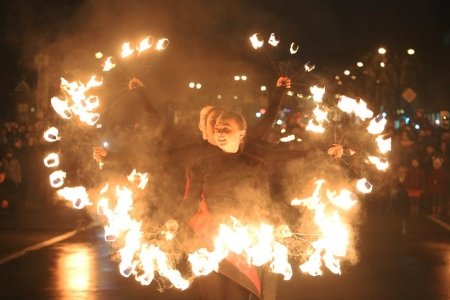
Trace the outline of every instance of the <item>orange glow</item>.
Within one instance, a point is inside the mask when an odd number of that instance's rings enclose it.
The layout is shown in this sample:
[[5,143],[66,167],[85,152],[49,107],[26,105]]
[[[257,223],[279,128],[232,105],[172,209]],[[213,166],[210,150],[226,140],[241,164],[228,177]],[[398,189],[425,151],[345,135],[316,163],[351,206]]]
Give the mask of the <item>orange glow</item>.
[[81,244],[58,244],[56,247],[57,252],[56,269],[54,273],[56,274],[56,279],[58,299],[66,300],[73,299],[95,299],[94,294],[91,292],[97,287],[93,285],[98,284],[96,276],[97,270],[95,255],[95,251],[89,246],[79,243]]

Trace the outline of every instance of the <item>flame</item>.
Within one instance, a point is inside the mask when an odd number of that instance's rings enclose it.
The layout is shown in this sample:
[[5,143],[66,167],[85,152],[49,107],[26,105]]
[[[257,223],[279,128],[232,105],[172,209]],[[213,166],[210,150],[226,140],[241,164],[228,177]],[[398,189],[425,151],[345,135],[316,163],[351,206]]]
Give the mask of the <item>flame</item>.
[[343,189],[339,191],[338,195],[336,191],[331,191],[327,190],[327,196],[331,203],[335,204],[334,205],[344,209],[348,209],[354,206],[357,202],[354,197],[354,195],[351,191],[344,189]]
[[320,88],[316,86],[312,86],[311,88],[310,86],[310,92],[312,93],[313,99],[316,102],[322,102],[323,96],[325,92],[325,87],[321,88]]
[[292,135],[289,135],[285,137],[280,138],[279,141],[284,142],[290,142],[295,140],[296,138],[294,134],[290,134]]
[[113,57],[112,56],[108,56],[110,57],[107,57],[103,65],[103,71],[106,72],[107,72],[116,67],[116,65],[113,61]]
[[328,121],[327,116],[328,112],[324,110],[322,110],[318,105],[313,111],[313,113],[315,117],[316,121],[320,122],[318,123],[323,123],[324,121]]
[[384,160],[379,158],[375,156],[368,156],[368,158],[369,162],[375,165],[378,170],[383,171],[387,170],[387,169],[389,166],[389,164],[387,160]]
[[297,53],[299,49],[299,45],[293,42],[292,44],[291,42],[290,48],[290,52],[291,54],[295,54]]
[[374,135],[379,134],[383,132],[387,123],[387,120],[380,114],[378,115],[370,121],[369,125],[367,128],[368,132]]
[[318,124],[316,120],[310,119],[306,127],[304,128],[308,131],[311,131],[317,133],[323,133],[325,132],[325,128],[321,125],[323,124]]
[[276,47],[279,43],[280,42],[278,38],[277,40],[275,33],[271,33],[270,37],[269,38],[268,43],[273,46]]
[[160,50],[165,50],[167,47],[169,43],[169,40],[166,38],[162,38],[158,40],[155,47],[155,50],[162,51]]
[[361,192],[362,193],[369,193],[371,192],[373,187],[371,183],[365,178],[361,178],[363,179],[359,179],[356,184],[357,190]]
[[305,72],[309,72],[315,69],[315,65],[313,63],[309,62],[307,62],[304,66]]
[[78,209],[81,209],[88,205],[92,205],[92,204],[89,199],[89,197],[86,190],[84,186],[79,186],[77,187],[66,187],[57,191],[58,196],[59,196],[67,200],[72,202],[74,207]]
[[47,168],[51,168],[56,167],[59,165],[59,158],[58,154],[54,153],[49,153],[44,159],[44,164]]
[[121,54],[122,58],[125,58],[130,56],[134,53],[134,49],[131,46],[129,42],[125,42],[122,46]]
[[250,41],[254,49],[258,49],[262,47],[264,44],[264,40],[261,35],[262,34],[256,33],[250,37]]
[[375,139],[379,149],[380,153],[385,154],[390,151],[391,151],[391,138],[384,139],[384,137],[383,136],[379,136]]
[[[323,179],[315,181],[315,188],[312,196],[303,200],[299,199],[295,199],[291,201],[291,205],[302,205],[314,212],[314,220],[320,232],[319,238],[311,244],[312,247],[311,254],[306,262],[300,265],[300,270],[313,276],[322,275],[322,261],[330,271],[336,274],[341,274],[340,265],[340,259],[346,256],[350,236],[347,227],[342,221],[337,210],[328,213],[326,212],[327,204],[322,199],[321,189],[325,182]],[[357,202],[351,197],[352,193],[346,190],[341,190],[336,197],[336,192],[327,191],[327,199],[338,208],[345,209],[351,208]]]
[[231,217],[233,225],[219,224],[219,231],[217,235],[214,239],[214,248],[211,252],[204,248],[199,249],[193,253],[189,254],[188,259],[191,264],[193,273],[197,276],[206,275],[213,271],[217,271],[220,262],[224,259],[231,253],[243,256],[249,264],[257,266],[262,266],[263,264],[270,263],[271,270],[276,273],[283,275],[286,281],[292,277],[292,269],[288,261],[288,251],[286,247],[276,240],[287,236],[282,236],[276,237],[273,226],[268,224],[261,224],[258,226],[248,226],[242,225],[236,218]]
[[358,103],[355,99],[353,99],[345,96],[341,96],[339,101],[338,104],[338,108],[339,108],[344,112],[349,113],[353,113],[357,116],[364,121],[365,120],[372,117],[373,116],[373,112],[369,109],[367,108],[367,104],[361,98]]
[[61,137],[59,136],[59,132],[57,128],[55,127],[50,127],[45,131],[43,135],[44,139],[48,142],[55,142],[61,140]]
[[64,180],[66,176],[66,174],[64,171],[58,170],[53,172],[49,175],[50,184],[53,188],[57,188],[61,187],[64,183]]
[[149,36],[140,41],[139,46],[135,49],[140,53],[151,48],[154,42],[154,37],[150,36]]
[[[126,187],[116,186],[115,192],[117,200],[115,208],[109,208],[109,200],[105,195],[109,190],[109,185],[107,184],[99,191],[102,196],[97,205],[97,210],[98,214],[104,216],[106,220],[105,231],[105,240],[109,242],[117,241],[119,237],[124,236],[124,241],[123,245],[119,250],[120,258],[119,271],[122,276],[128,277],[134,275],[135,279],[143,285],[148,285],[153,281],[155,272],[162,276],[167,278],[176,288],[183,290],[189,287],[190,282],[182,277],[180,272],[171,266],[169,256],[155,245],[142,242],[142,234],[141,223],[135,220],[130,216],[133,206],[133,194],[131,190]],[[134,170],[128,177],[132,182],[138,177],[141,185],[147,178],[143,173],[139,173]]]
[[51,104],[55,111],[59,115],[63,118],[66,119],[71,119],[72,117],[72,113],[70,109],[68,101],[62,100],[56,97],[52,97],[51,100]]
[[130,182],[134,182],[136,179],[138,182],[138,189],[139,187],[142,191],[144,189],[149,179],[148,178],[148,173],[140,173],[135,170],[137,169],[133,169],[131,173],[127,176],[127,178]]
[[70,82],[63,78],[61,78],[61,89],[67,94],[66,100],[62,100],[56,97],[51,98],[51,103],[56,112],[64,119],[71,119],[73,115],[79,116],[80,121],[85,123],[91,126],[96,124],[100,117],[98,113],[92,111],[100,106],[99,98],[94,95],[85,95],[92,89],[101,86],[103,81],[95,76],[92,76],[86,84],[79,82]]

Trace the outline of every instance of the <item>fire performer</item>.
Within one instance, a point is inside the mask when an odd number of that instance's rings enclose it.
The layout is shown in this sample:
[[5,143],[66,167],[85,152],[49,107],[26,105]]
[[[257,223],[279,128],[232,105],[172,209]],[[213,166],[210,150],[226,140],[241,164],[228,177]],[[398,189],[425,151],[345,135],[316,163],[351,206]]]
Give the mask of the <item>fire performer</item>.
[[[211,228],[228,220],[230,215],[249,222],[255,221],[259,223],[261,220],[281,222],[281,217],[274,221],[275,213],[270,201],[268,178],[268,164],[259,158],[248,153],[242,151],[247,128],[245,120],[239,113],[228,111],[221,114],[216,122],[214,135],[217,146],[223,151],[211,155],[202,157],[193,163],[188,170],[186,192],[183,204],[175,215],[175,219],[188,223],[198,237],[210,243],[212,236]],[[266,299],[274,299],[274,291],[266,290],[261,283],[266,272],[259,272],[247,264],[241,256],[230,256],[220,264],[218,272],[199,279],[199,287],[203,299],[249,299],[249,296]],[[204,214],[202,222],[191,218],[199,209],[199,201],[203,201],[207,204],[209,221],[206,221]],[[171,228],[177,228],[176,221],[172,219],[168,223]],[[274,279],[268,282],[275,283]]]

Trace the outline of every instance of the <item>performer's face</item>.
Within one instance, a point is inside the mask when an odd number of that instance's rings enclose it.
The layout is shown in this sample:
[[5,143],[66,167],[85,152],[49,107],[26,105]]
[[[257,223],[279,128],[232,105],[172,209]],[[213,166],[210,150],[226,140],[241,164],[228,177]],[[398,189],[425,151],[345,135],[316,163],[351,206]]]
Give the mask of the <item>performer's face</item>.
[[209,113],[206,120],[206,124],[205,128],[206,138],[209,144],[216,145],[215,137],[214,136],[214,132],[217,119],[219,117],[220,113],[220,111],[213,111]]
[[229,119],[219,118],[216,123],[214,136],[216,143],[216,145],[220,148],[225,152],[232,153],[236,153],[243,138],[245,134],[245,130],[241,130],[237,122],[233,119]]

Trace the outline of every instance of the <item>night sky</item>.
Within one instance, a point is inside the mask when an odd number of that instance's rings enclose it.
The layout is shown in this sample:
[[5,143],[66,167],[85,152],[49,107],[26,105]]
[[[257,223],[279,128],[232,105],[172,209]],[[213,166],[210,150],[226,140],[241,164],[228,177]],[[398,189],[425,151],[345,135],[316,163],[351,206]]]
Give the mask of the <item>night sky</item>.
[[91,58],[96,51],[111,52],[120,47],[123,41],[136,39],[146,34],[169,38],[170,45],[166,53],[150,62],[162,65],[172,76],[165,81],[183,80],[190,72],[199,77],[212,76],[220,71],[229,72],[233,61],[248,61],[248,65],[270,64],[256,55],[249,45],[248,38],[252,33],[259,32],[267,36],[272,32],[278,33],[286,50],[292,41],[300,43],[299,61],[313,61],[320,70],[337,70],[353,63],[380,45],[384,45],[389,49],[400,49],[414,48],[420,60],[429,68],[447,76],[450,68],[450,11],[448,1],[444,0],[421,1],[415,0],[365,0],[348,0],[344,1],[324,0],[258,1],[254,0],[240,1],[199,0],[195,1],[151,1],[65,0],[16,0],[3,4],[0,15],[2,26],[0,55],[2,62],[1,72],[0,95],[3,99],[11,92],[23,76],[34,86],[33,55],[42,49],[50,54],[55,78],[77,69],[81,70],[88,66],[86,57]]

